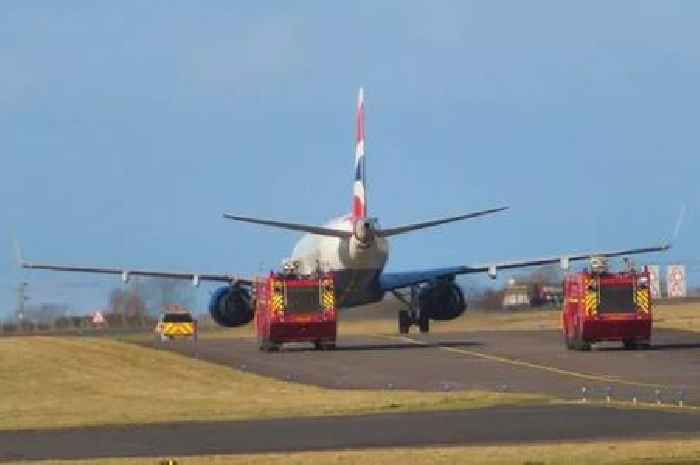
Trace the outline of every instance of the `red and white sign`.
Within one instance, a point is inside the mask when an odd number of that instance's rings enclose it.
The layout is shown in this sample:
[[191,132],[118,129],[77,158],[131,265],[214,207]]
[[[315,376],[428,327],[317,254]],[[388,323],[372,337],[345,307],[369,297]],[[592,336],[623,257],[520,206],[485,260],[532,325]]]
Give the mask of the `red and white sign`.
[[648,265],[647,268],[650,278],[650,287],[651,297],[654,299],[661,297],[660,284],[660,269],[659,265]]
[[686,280],[686,270],[684,265],[669,265],[667,268],[667,296],[670,298],[686,297],[687,293]]

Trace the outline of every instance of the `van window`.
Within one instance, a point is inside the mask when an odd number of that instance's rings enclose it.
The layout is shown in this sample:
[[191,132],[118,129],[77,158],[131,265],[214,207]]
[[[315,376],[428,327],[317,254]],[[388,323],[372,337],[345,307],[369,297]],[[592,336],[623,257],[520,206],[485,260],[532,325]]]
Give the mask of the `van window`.
[[163,322],[170,323],[189,323],[193,322],[191,314],[187,313],[166,313],[163,318]]

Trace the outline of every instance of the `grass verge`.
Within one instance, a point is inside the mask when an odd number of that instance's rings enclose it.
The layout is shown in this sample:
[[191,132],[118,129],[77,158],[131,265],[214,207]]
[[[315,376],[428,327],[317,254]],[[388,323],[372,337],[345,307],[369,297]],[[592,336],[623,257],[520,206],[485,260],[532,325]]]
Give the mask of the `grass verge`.
[[[584,442],[530,445],[509,445],[466,447],[450,447],[403,449],[386,449],[266,454],[189,457],[175,458],[180,465],[221,465],[226,464],[315,465],[335,464],[352,465],[356,464],[391,465],[395,464],[418,465],[478,464],[495,465],[548,465],[552,464],[585,465],[700,465],[700,440],[666,440]],[[131,458],[127,459],[107,459],[79,461],[30,462],[36,465],[46,465],[50,463],[60,465],[121,465],[156,464],[160,459],[148,458]]]
[[[541,310],[526,309],[521,311],[497,311],[467,310],[464,315],[453,321],[431,323],[431,332],[438,334],[472,331],[554,330],[561,330],[560,315],[559,309]],[[671,305],[659,305],[654,308],[655,327],[700,332],[700,303],[686,303]],[[338,331],[340,335],[393,334],[397,333],[397,323],[395,318],[364,319],[342,318],[342,313]],[[255,329],[252,324],[244,327],[231,329],[215,328],[206,331],[205,338],[233,337],[255,337]],[[136,336],[133,340],[143,340],[144,336]]]
[[386,412],[476,408],[508,404],[545,403],[552,400],[548,397],[537,395],[468,391],[429,393],[412,391],[352,390],[333,390],[271,379],[179,355],[168,351],[158,351],[105,338],[20,337],[0,339],[0,430],[181,421],[251,419],[256,418],[355,414]]

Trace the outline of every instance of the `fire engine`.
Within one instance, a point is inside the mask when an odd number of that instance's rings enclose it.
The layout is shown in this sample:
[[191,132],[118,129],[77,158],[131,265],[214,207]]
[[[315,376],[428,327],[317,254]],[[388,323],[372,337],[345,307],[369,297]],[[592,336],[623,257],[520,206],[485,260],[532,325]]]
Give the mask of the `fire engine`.
[[318,350],[331,350],[335,348],[337,332],[337,313],[335,305],[335,295],[334,280],[331,274],[320,273],[312,276],[302,276],[292,273],[280,272],[282,273],[272,273],[266,278],[256,280],[255,285],[256,330],[260,349],[264,351],[276,351],[285,342],[312,342]]
[[648,348],[650,344],[652,325],[652,306],[650,290],[650,277],[648,271],[637,271],[632,267],[620,272],[612,272],[608,270],[607,259],[600,257],[592,257],[589,270],[569,274],[564,281],[564,303],[562,313],[562,327],[565,346],[571,350],[590,350],[591,344],[603,341],[621,341],[626,349]]

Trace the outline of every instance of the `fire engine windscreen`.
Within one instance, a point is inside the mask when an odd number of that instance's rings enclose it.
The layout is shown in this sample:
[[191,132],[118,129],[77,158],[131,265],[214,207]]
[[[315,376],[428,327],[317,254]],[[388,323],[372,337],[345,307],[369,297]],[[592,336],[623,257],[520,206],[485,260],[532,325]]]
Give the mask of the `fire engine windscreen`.
[[634,297],[634,289],[631,283],[622,285],[612,286],[605,285],[601,286],[600,293],[600,300],[598,310],[600,314],[623,313],[632,313],[636,312],[636,307]]
[[286,294],[287,299],[286,304],[286,312],[294,314],[319,312],[321,309],[321,304],[320,300],[319,289],[316,285],[312,287],[287,287]]

